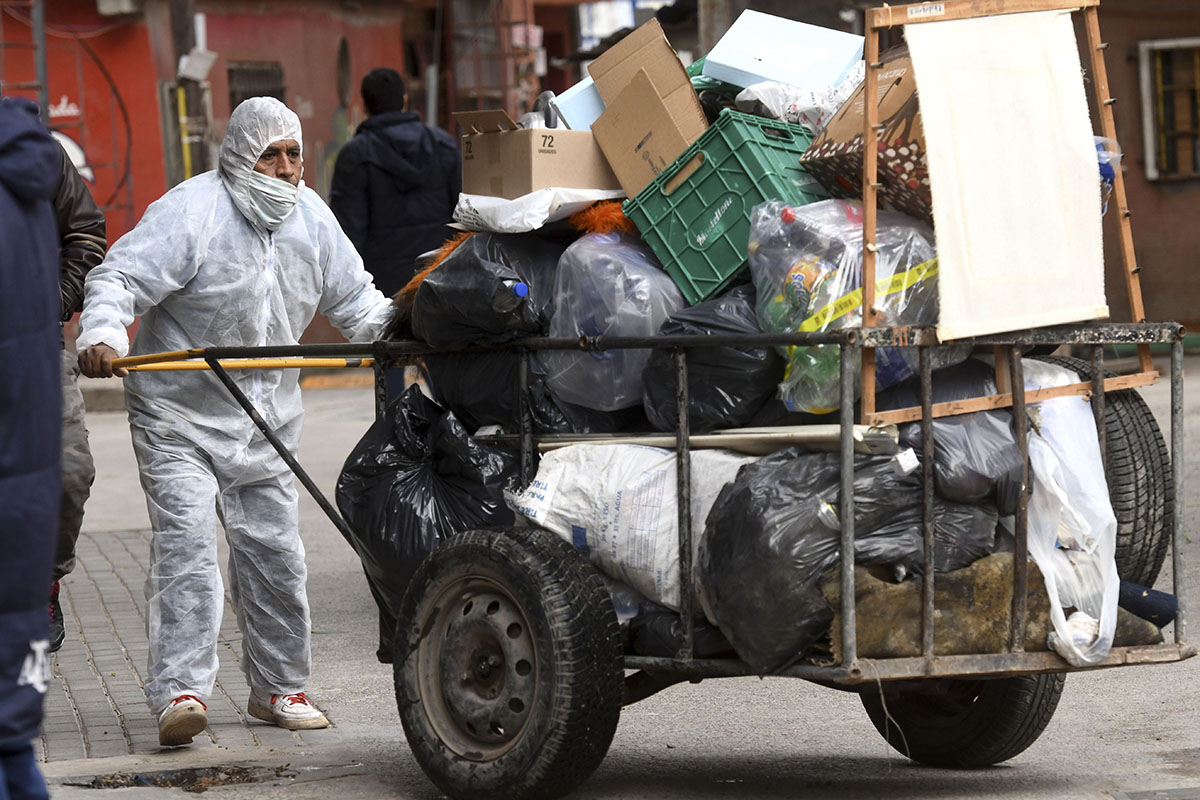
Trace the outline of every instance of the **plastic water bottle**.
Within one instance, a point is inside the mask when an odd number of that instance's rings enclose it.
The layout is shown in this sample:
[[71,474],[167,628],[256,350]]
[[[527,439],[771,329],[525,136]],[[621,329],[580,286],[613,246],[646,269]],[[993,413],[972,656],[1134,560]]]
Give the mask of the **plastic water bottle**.
[[492,301],[492,309],[499,314],[510,314],[520,309],[529,293],[529,288],[527,284],[519,280],[507,279],[500,282],[493,294]]

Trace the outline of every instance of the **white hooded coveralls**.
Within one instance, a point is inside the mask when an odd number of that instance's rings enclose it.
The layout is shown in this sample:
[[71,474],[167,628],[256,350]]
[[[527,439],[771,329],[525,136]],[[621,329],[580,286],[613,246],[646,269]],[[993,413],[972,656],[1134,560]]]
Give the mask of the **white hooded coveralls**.
[[[217,640],[223,604],[222,580],[217,564],[216,525],[222,522],[230,548],[229,575],[231,596],[244,637],[242,665],[251,688],[282,694],[303,691],[310,673],[310,627],[303,546],[298,532],[297,499],[292,473],[218,379],[208,371],[133,372],[124,380],[130,425],[153,532],[147,585],[149,654],[148,704],[157,713],[181,693],[211,696],[217,670]],[[276,99],[252,98],[235,109],[221,147],[219,168],[183,182],[150,206],[134,230],[120,239],[87,278],[78,350],[105,342],[123,356],[130,352],[125,326],[142,317],[131,353],[140,354],[212,346],[293,345],[319,310],[352,341],[370,341],[379,335],[392,314],[392,304],[377,289],[331,211],[314,191],[301,185],[296,208],[273,233],[252,220],[247,176],[260,155],[273,141],[302,138],[298,117]],[[248,370],[230,374],[293,453],[299,441],[302,412],[297,370]]]

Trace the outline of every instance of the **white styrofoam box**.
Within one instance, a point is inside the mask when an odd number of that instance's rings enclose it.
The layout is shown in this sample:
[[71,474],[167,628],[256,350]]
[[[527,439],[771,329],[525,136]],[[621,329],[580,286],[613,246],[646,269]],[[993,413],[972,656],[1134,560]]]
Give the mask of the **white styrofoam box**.
[[801,88],[818,88],[838,85],[863,56],[863,36],[786,19],[746,9],[713,48],[706,58],[703,74],[744,88],[762,81],[775,81]]
[[598,92],[590,75],[553,99],[551,103],[558,113],[561,120],[572,130],[589,130],[592,124],[605,109],[605,105]]

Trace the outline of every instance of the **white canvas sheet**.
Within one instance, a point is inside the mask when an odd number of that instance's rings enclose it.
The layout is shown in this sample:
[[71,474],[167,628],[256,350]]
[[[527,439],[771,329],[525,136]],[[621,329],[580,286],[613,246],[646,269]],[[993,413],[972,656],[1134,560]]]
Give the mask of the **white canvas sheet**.
[[1098,166],[1071,16],[1065,12],[1038,12],[906,26],[906,33],[918,86],[931,183],[939,260],[940,338],[945,340],[1109,316],[1105,299]]

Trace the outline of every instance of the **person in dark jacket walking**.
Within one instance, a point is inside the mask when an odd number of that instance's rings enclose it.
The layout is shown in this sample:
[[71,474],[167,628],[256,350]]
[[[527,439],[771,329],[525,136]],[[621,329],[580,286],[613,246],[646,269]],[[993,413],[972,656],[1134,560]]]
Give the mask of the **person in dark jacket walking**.
[[[78,385],[79,369],[75,355],[63,348],[61,352],[62,427],[62,489],[57,544],[49,603],[51,653],[60,650],[65,638],[65,622],[59,600],[60,580],[74,569],[76,544],[82,526],[84,505],[89,497],[95,473],[84,416],[84,401]],[[83,308],[84,281],[88,272],[103,260],[107,245],[105,218],[93,199],[85,183],[63,148],[58,147],[58,181],[53,203],[59,243],[59,284],[61,303],[61,319],[64,323]]]
[[36,106],[26,101],[0,99],[0,265],[0,406],[0,536],[5,554],[0,560],[0,796],[33,800],[49,796],[38,770],[31,743],[41,725],[43,697],[51,680],[46,599],[53,560],[60,488],[60,301],[56,263],[57,234],[51,202],[59,179],[57,145],[39,121]]
[[406,110],[407,98],[403,78],[393,69],[375,68],[363,78],[361,92],[369,117],[358,128],[354,137],[339,150],[332,181],[330,205],[343,229],[360,254],[378,289],[391,297],[413,277],[417,256],[440,247],[453,232],[447,228],[461,190],[461,158],[457,141],[447,132],[421,122],[417,114]]

